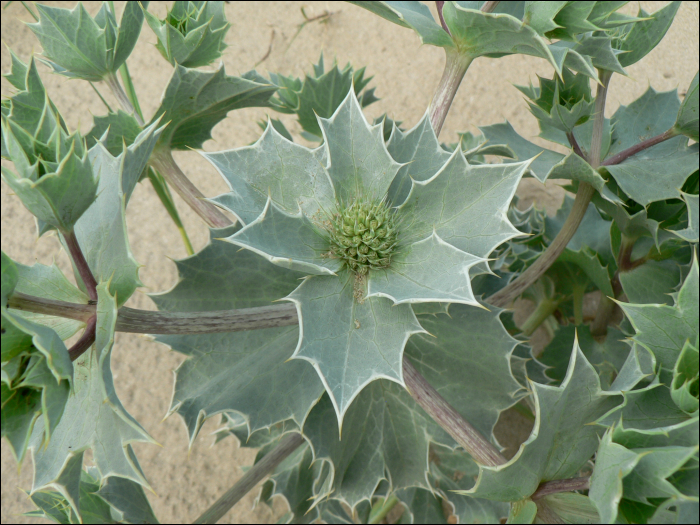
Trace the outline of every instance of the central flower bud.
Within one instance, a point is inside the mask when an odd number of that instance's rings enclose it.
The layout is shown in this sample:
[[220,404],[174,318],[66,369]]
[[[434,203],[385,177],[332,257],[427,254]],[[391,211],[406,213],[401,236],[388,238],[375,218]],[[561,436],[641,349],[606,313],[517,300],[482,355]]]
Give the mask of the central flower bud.
[[351,271],[359,275],[365,275],[372,269],[381,269],[389,266],[397,244],[397,226],[394,212],[385,201],[373,203],[356,200],[345,206],[339,204],[337,210],[325,225],[329,233],[330,249],[330,255],[343,260]]

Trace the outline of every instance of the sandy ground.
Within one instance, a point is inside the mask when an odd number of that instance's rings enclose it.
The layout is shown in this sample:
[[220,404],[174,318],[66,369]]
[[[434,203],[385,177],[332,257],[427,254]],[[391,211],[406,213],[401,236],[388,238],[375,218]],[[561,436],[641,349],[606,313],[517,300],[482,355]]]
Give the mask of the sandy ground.
[[[391,24],[360,8],[340,2],[232,2],[225,7],[232,26],[225,41],[230,45],[223,59],[228,74],[244,73],[262,60],[257,71],[302,75],[323,51],[328,60],[336,57],[341,66],[349,61],[356,67],[366,66],[381,101],[366,109],[370,118],[386,113],[410,128],[424,115],[444,65],[443,50],[421,44],[413,32]],[[212,448],[209,433],[217,426],[212,419],[206,426],[188,455],[186,431],[177,416],[161,421],[169,406],[174,371],[183,357],[137,335],[117,333],[113,362],[115,384],[122,403],[164,447],[136,444],[135,450],[156,494],[149,497],[161,522],[191,521],[242,475],[241,466],[252,464],[254,452],[240,448],[232,438]],[[454,142],[457,133],[508,119],[524,136],[534,137],[538,130],[519,93],[510,83],[524,84],[538,75],[551,75],[551,67],[543,60],[518,55],[497,60],[482,59],[475,61],[457,95],[440,139]],[[614,77],[606,113],[610,116],[620,103],[628,103],[644,92],[649,84],[658,90],[686,89],[698,67],[698,2],[685,2],[664,41],[643,62],[629,68],[629,78]],[[181,240],[149,184],[141,184],[131,199],[127,215],[129,238],[136,258],[143,266],[139,272],[147,293],[167,290],[177,282],[176,269],[170,260],[186,256]],[[2,184],[2,250],[23,264],[55,262],[70,276],[68,259],[53,236],[36,239],[33,218]],[[152,45],[156,38],[145,24],[138,47],[128,62],[146,118],[155,111],[172,69]],[[52,98],[71,129],[90,130],[93,114],[104,114],[104,106],[86,83],[51,75],[43,65],[38,67]],[[31,523],[20,515],[34,507],[21,490],[31,487],[31,466],[28,459],[20,472],[4,441],[2,445],[2,523]],[[261,134],[256,122],[266,116],[265,110],[248,109],[234,112],[213,131],[214,140],[204,145],[208,151],[239,147],[253,142]],[[2,40],[24,61],[41,48],[30,30],[17,20],[32,21],[19,2],[14,2],[2,15]],[[213,197],[227,189],[212,168],[194,152],[175,155],[182,168],[205,194]],[[228,523],[274,522],[286,507],[279,501],[273,510],[253,507],[253,491],[221,520]],[[531,179],[524,181],[519,191],[523,204],[535,201],[552,213],[560,203],[564,192],[553,182],[544,186]],[[528,433],[527,423],[508,412],[499,424],[499,438],[511,456]],[[181,216],[197,250],[207,242],[207,231],[201,220],[178,200]],[[309,19],[329,11],[328,21],[308,23],[292,41],[304,18],[300,8],[304,7]],[[154,309],[145,293],[136,293],[127,304],[132,307]],[[2,73],[10,72],[9,53],[2,47]],[[151,12],[165,14],[165,2],[151,2]],[[666,2],[641,2],[647,12],[660,8]],[[293,132],[300,129],[288,116],[281,117]],[[90,13],[97,12],[100,2],[85,2]],[[104,86],[98,86],[113,107],[118,107]],[[8,83],[2,79],[2,94],[8,96]],[[53,2],[71,8],[76,2]]]

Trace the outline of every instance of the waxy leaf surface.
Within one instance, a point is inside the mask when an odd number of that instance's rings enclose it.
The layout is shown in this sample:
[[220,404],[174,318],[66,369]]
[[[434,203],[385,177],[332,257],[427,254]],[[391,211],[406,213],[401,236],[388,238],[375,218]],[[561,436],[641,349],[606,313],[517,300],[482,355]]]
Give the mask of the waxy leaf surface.
[[619,394],[602,391],[598,374],[575,343],[567,374],[560,387],[555,387],[531,383],[536,411],[536,421],[530,437],[520,448],[516,456],[501,467],[482,467],[475,487],[467,494],[502,501],[518,501],[528,497],[536,490],[540,482],[574,477],[579,470],[593,455],[598,445],[598,437],[603,431],[591,424],[622,401]]
[[[177,369],[175,386],[170,413],[176,412],[183,418],[192,443],[205,420],[221,412],[235,411],[242,415],[251,433],[289,419],[300,427],[309,411],[323,393],[323,386],[316,373],[308,363],[289,359],[296,348],[299,329],[295,326],[257,330],[185,336],[165,335],[155,336],[157,340],[190,357]],[[248,308],[264,306],[283,297],[296,287],[301,274],[273,265],[253,253],[226,242],[212,240],[203,250],[191,257],[176,262],[181,280],[171,291],[150,296],[161,310],[187,312]],[[212,231],[212,237],[230,234],[236,227]]]
[[658,363],[664,368],[672,370],[687,339],[693,342],[697,341],[698,335],[698,262],[696,257],[693,262],[690,272],[677,295],[674,306],[649,304],[645,305],[623,303],[619,304],[637,332],[634,337],[635,341],[649,349],[655,356]]
[[36,425],[30,441],[34,463],[34,476],[32,493],[57,483],[64,486],[76,484],[80,474],[80,466],[73,470],[68,469],[77,462],[71,460],[88,448],[92,449],[94,461],[101,477],[120,476],[149,487],[128,444],[139,441],[155,443],[134,418],[126,412],[115,392],[110,363],[117,313],[117,303],[115,297],[110,295],[107,282],[98,284],[97,324],[95,344],[75,361],[75,375],[73,381],[73,394],[66,404],[63,416],[47,446],[42,441],[43,425]]
[[241,77],[227,76],[223,65],[216,71],[206,71],[191,69],[177,65],[162,98],[160,106],[151,120],[151,124],[158,120],[169,125],[159,138],[159,146],[175,149],[201,148],[203,143],[211,138],[211,130],[217,124],[232,110],[248,107],[265,107],[269,105],[269,99],[276,90],[276,86]]

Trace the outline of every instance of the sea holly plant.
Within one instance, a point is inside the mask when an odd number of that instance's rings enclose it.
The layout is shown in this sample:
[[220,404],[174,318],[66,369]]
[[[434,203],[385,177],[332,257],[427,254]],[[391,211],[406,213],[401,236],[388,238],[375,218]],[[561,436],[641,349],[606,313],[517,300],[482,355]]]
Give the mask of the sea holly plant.
[[[2,101],[2,180],[36,219],[38,236],[54,233],[72,261],[72,278],[55,266],[24,266],[2,252],[2,432],[19,464],[32,453],[34,480],[27,492],[37,509],[26,515],[60,522],[157,523],[147,492],[151,488],[132,443],[154,441],[119,401],[111,364],[116,331],[143,333],[186,357],[176,373],[169,415],[180,415],[192,446],[207,419],[221,420],[216,441],[235,436],[242,446],[259,449],[253,466],[194,522],[214,523],[264,478],[258,505],[282,496],[288,507],[281,522],[549,523],[698,522],[698,75],[678,92],[649,90],[604,116],[608,85],[662,41],[681,3],[670,2],[656,12],[620,13],[623,2],[435,2],[358,2],[359,6],[419,35],[422,43],[445,48],[445,72],[422,118],[409,125],[404,114],[369,121],[363,109],[378,100],[364,67],[326,68],[323,56],[303,79],[284,73],[250,71],[234,77],[212,63],[221,57],[235,4],[177,1],[159,17],[146,2],[127,2],[120,19],[109,1],[93,16],[79,3],[72,10],[25,3],[43,54],[24,61],[13,53],[7,79],[14,91]],[[472,61],[523,53],[545,60],[550,72],[519,88],[550,149],[519,135],[509,123],[478,124],[480,130],[439,141],[440,129]],[[175,262],[180,279],[172,289],[149,295],[159,311],[136,310],[123,305],[142,284],[124,220],[137,184],[149,180],[181,235],[189,256]],[[200,150],[227,113],[250,106],[295,116],[293,127],[269,116],[258,141],[194,156],[218,170],[230,191],[207,198],[176,163],[172,151]],[[109,88],[121,106],[95,118],[88,134],[72,132],[43,85],[40,64],[59,74]],[[144,117],[126,62],[133,50],[145,19],[172,74],[154,114]],[[522,177],[565,179],[570,192],[555,215],[521,207],[515,194]],[[178,213],[171,189],[210,227],[210,242],[195,254]],[[521,412],[534,426],[510,460],[499,443],[507,412]],[[511,307],[518,298],[531,305],[523,322],[515,323]],[[537,330],[546,344],[536,351],[530,341]]]

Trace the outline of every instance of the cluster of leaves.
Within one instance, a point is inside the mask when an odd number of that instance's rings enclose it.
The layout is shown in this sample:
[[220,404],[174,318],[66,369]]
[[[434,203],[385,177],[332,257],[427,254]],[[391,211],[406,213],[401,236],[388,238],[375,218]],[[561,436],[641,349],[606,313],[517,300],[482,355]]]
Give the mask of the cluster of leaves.
[[[698,521],[698,144],[698,91],[697,74],[681,102],[676,92],[649,91],[604,121],[599,170],[590,165],[596,102],[590,88],[646,56],[666,34],[680,3],[675,1],[653,14],[623,15],[617,11],[624,2],[500,2],[493,13],[482,12],[483,2],[450,2],[440,6],[441,24],[420,2],[357,2],[362,7],[419,34],[423,43],[445,48],[449,60],[527,54],[546,59],[555,71],[536,86],[522,87],[544,139],[571,149],[567,155],[532,144],[506,123],[482,127],[480,136],[465,134],[452,146],[440,144],[428,115],[406,132],[388,118],[369,124],[362,109],[377,100],[363,69],[325,67],[322,59],[304,79],[251,71],[238,77],[197,69],[219,59],[228,27],[222,2],[176,2],[163,21],[131,1],[118,24],[107,2],[93,19],[80,4],[73,11],[42,6],[33,29],[44,49],[44,59],[57,74],[116,85],[145,19],[158,38],[157,48],[174,69],[158,108],[149,121],[122,110],[97,117],[86,138],[71,133],[45,91],[32,58],[28,66],[15,57],[8,79],[18,92],[2,102],[2,155],[14,162],[14,170],[3,167],[3,179],[37,218],[40,235],[55,227],[64,245],[74,235],[96,280],[96,338],[90,350],[71,363],[64,341],[84,327],[85,323],[10,308],[17,293],[86,305],[90,290],[72,285],[56,267],[22,266],[2,254],[2,431],[20,462],[30,448],[34,458],[33,513],[61,523],[93,521],[156,522],[142,488],[149,487],[130,443],[153,440],[119,403],[109,365],[118,309],[139,286],[138,265],[129,248],[123,216],[132,192],[152,161],[176,150],[199,149],[230,110],[257,105],[297,116],[304,138],[321,143],[315,149],[298,145],[279,120],[270,120],[254,145],[205,154],[231,189],[210,201],[236,215],[239,224],[211,231],[211,242],[197,254],[176,263],[181,279],[171,291],[150,296],[162,312],[200,312],[261,307],[283,299],[297,307],[299,326],[198,335],[157,335],[156,340],[189,357],[177,370],[170,413],[181,415],[192,443],[207,418],[221,416],[220,440],[232,434],[264,458],[287,432],[301,432],[307,441],[279,465],[263,488],[260,501],[284,496],[290,507],[286,522],[364,522],[391,497],[402,503],[404,522],[444,523],[443,501],[460,522],[532,522],[542,507],[568,522]],[[521,178],[569,178],[572,191],[585,183],[598,190],[578,230],[555,263],[523,295],[535,303],[535,314],[520,329],[484,299],[516,279],[544,253],[562,230],[574,204],[568,197],[554,218],[535,209],[519,210],[514,194]],[[493,431],[501,412],[518,403],[531,409],[535,422],[531,435],[509,462],[498,466],[478,465],[416,402],[406,390],[402,365],[406,358],[474,428],[497,446]],[[390,263],[359,273],[339,261],[326,219],[353,203],[395,218]],[[625,319],[604,331],[583,314],[584,295],[594,291],[618,300]],[[384,246],[380,221],[354,214],[346,225],[353,245]],[[590,491],[531,498],[542,483],[576,477],[591,472]],[[543,324],[552,338],[538,360],[533,359],[526,338]],[[83,454],[91,448],[96,467],[83,469]],[[629,152],[640,143],[658,137],[656,145]],[[503,162],[487,164],[485,155],[503,156]]]

